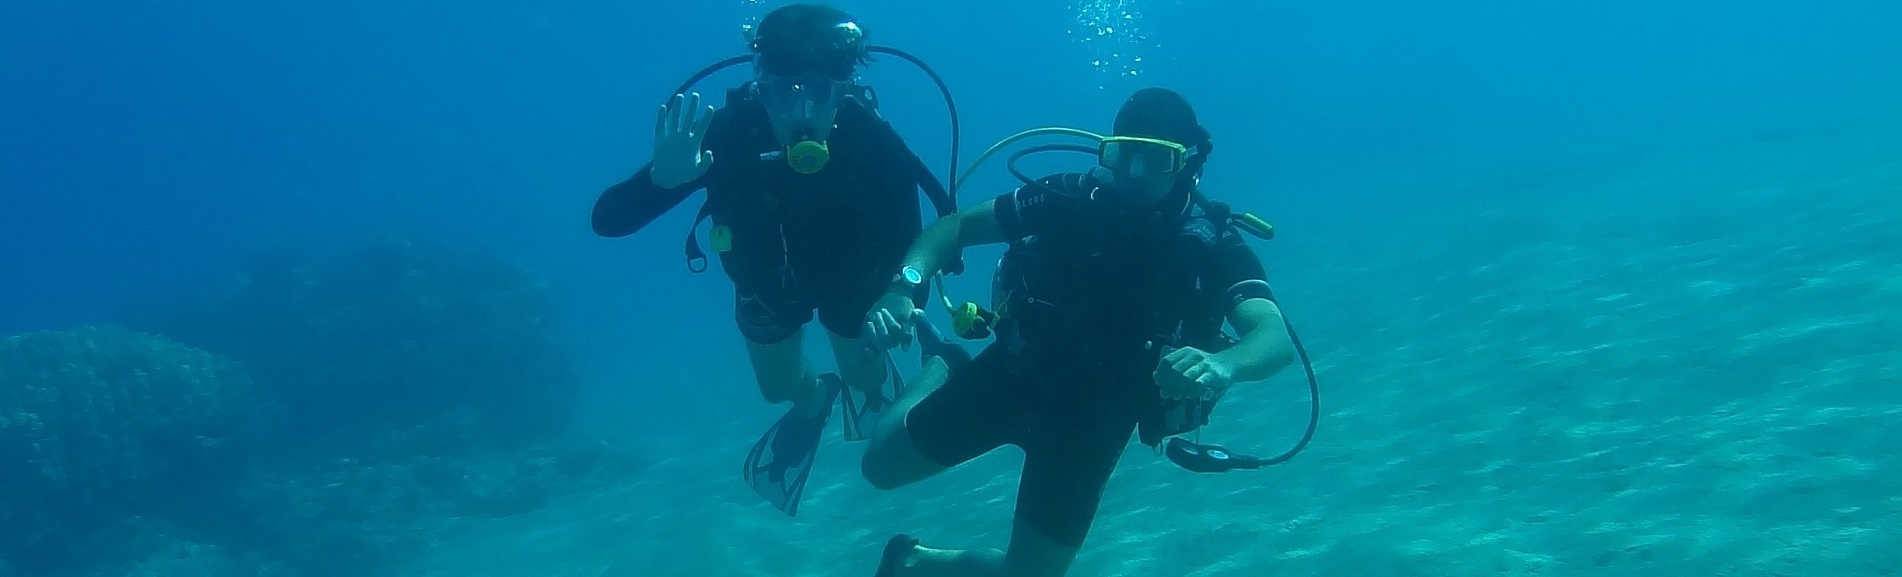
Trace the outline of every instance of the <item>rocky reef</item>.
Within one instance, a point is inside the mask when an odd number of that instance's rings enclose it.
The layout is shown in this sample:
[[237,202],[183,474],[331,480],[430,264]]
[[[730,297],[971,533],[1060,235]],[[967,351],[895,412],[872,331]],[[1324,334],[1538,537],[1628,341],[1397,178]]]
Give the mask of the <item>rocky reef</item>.
[[0,340],[0,461],[0,550],[17,570],[57,568],[67,560],[89,555],[89,536],[126,516],[161,513],[199,495],[229,490],[256,445],[254,414],[258,414],[250,377],[232,361],[158,336],[112,327],[91,327],[68,331],[31,333]]

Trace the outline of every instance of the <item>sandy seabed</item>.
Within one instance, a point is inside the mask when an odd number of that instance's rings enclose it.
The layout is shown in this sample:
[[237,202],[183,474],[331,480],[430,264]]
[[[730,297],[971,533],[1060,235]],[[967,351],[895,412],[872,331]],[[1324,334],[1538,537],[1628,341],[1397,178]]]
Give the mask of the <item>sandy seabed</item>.
[[[1309,337],[1325,395],[1320,435],[1300,458],[1271,470],[1212,476],[1185,472],[1133,444],[1108,491],[1097,523],[1071,575],[1168,577],[1656,575],[1726,577],[1881,576],[1902,574],[1902,179],[1902,162],[1891,156],[1841,171],[1733,169],[1722,180],[1685,176],[1596,181],[1625,202],[1699,187],[1713,203],[1646,208],[1503,207],[1444,228],[1460,231],[1325,256],[1355,264],[1282,275],[1283,302]],[[860,445],[828,434],[799,518],[788,518],[762,503],[738,480],[738,464],[763,422],[694,432],[700,451],[673,457],[610,491],[568,497],[535,514],[459,525],[407,576],[870,576],[887,536],[908,531],[934,547],[1002,546],[1007,540],[1020,454],[1009,447],[934,479],[892,492],[875,492],[856,475]],[[1298,369],[1230,395],[1205,435],[1231,447],[1277,452],[1299,434],[1307,404]]]

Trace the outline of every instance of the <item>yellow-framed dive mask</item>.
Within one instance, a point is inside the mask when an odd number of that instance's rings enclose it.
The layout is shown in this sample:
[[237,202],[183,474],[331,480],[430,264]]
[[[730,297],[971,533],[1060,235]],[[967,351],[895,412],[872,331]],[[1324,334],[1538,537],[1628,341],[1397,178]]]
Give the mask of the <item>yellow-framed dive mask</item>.
[[1099,166],[1125,175],[1142,176],[1153,174],[1174,174],[1186,170],[1190,156],[1190,148],[1174,142],[1149,138],[1122,136],[1111,136],[1101,139],[1098,150]]

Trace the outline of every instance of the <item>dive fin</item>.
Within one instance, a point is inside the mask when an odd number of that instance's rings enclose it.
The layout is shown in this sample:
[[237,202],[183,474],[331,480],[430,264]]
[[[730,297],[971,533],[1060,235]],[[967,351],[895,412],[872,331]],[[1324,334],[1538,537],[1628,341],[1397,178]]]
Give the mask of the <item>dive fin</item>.
[[795,516],[815,458],[823,428],[842,387],[837,376],[829,373],[820,377],[821,384],[826,387],[824,409],[816,416],[799,415],[796,409],[790,409],[762,436],[749,453],[743,466],[742,477],[754,491],[776,508],[790,516]]
[[868,393],[845,387],[842,396],[842,403],[845,413],[843,437],[846,442],[855,442],[869,440],[884,410],[891,405],[892,401],[877,393]]
[[882,383],[878,392],[872,393],[856,390],[851,387],[844,387],[842,402],[846,415],[843,434],[844,440],[851,442],[861,441],[870,439],[884,413],[904,394],[905,386],[900,370],[889,351],[884,353],[888,380],[891,384],[889,397],[885,393],[886,388]]

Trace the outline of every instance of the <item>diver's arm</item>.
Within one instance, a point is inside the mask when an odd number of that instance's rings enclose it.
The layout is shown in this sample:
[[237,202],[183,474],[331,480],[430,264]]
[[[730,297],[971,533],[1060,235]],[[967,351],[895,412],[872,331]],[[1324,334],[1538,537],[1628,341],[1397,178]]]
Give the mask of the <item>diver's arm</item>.
[[723,109],[711,110],[703,116],[690,116],[674,121],[669,119],[675,109],[682,105],[677,94],[674,101],[662,110],[662,115],[656,124],[654,159],[685,165],[664,171],[663,174],[698,174],[691,181],[663,186],[655,181],[653,175],[654,165],[651,161],[630,178],[605,190],[597,200],[592,213],[592,226],[597,235],[612,238],[633,234],[676,207],[694,192],[705,187],[717,168],[711,166],[713,150],[724,149],[741,129],[739,122]]
[[1226,313],[1227,321],[1239,332],[1240,340],[1214,357],[1231,369],[1231,382],[1257,381],[1267,379],[1293,362],[1295,354],[1292,338],[1285,330],[1281,312],[1267,281],[1265,269],[1259,257],[1240,236],[1230,235],[1225,237],[1212,256],[1214,286],[1226,285],[1225,302],[1230,304]]
[[927,276],[942,271],[944,266],[960,255],[963,248],[1006,242],[1014,238],[1025,238],[1047,227],[1064,225],[1069,220],[1067,211],[1060,208],[1067,205],[1056,190],[1076,186],[1075,174],[1058,174],[1045,177],[1036,184],[1024,186],[932,223],[913,244],[903,263],[916,269]]
[[678,205],[694,192],[702,188],[705,177],[673,188],[662,188],[652,181],[651,164],[643,168],[632,177],[605,190],[594,205],[592,215],[592,226],[595,233],[601,237],[617,238],[635,233]]
[[915,241],[902,261],[904,265],[915,269],[927,277],[942,271],[944,267],[959,255],[964,248],[1004,242],[1005,238],[995,214],[995,199],[937,220],[926,227]]
[[[936,220],[926,227],[913,242],[901,262],[903,266],[916,270],[927,279],[940,273],[959,256],[964,247],[1004,242],[1005,236],[994,212],[994,201],[987,201],[969,209]],[[923,312],[919,310],[919,300],[928,298],[928,287],[914,285],[895,276],[892,284],[869,312],[866,326],[872,338],[888,347],[907,341],[911,337],[894,338],[913,322],[922,322]]]
[[1241,335],[1237,343],[1214,356],[1233,370],[1231,382],[1241,382],[1265,380],[1292,363],[1295,356],[1291,338],[1283,328],[1282,316],[1277,304],[1266,298],[1249,298],[1237,304],[1228,315],[1228,320]]

